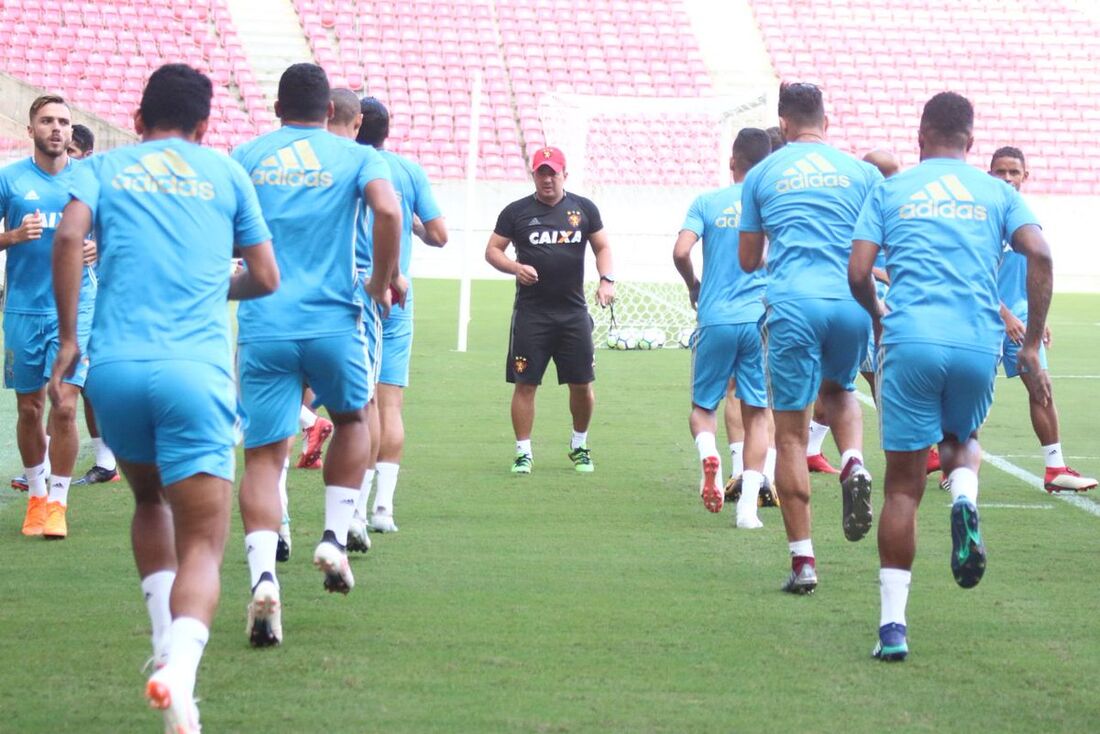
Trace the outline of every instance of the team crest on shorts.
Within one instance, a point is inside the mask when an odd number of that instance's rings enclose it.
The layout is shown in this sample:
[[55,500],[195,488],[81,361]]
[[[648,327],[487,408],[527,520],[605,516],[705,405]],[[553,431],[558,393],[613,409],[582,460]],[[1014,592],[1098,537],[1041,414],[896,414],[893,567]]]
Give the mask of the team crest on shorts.
[[524,357],[515,357],[513,364],[514,370],[517,374],[522,374],[526,371],[528,363],[527,359]]
[[566,212],[567,218],[569,222],[572,227],[579,227],[581,220],[581,212],[579,211],[571,210]]

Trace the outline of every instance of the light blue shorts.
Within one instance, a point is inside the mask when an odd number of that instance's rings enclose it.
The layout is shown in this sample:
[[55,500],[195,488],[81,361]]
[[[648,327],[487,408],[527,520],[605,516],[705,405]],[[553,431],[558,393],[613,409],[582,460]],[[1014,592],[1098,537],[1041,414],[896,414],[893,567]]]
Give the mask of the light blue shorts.
[[[3,322],[5,355],[4,370],[4,386],[18,393],[25,394],[37,392],[48,382],[59,347],[58,322],[56,314],[40,315],[5,313]],[[78,311],[77,328],[77,338],[82,357],[73,376],[63,381],[83,388],[88,372],[87,350],[94,310],[90,307]]]
[[800,299],[768,305],[763,319],[764,327],[762,331],[768,392],[771,406],[774,410],[799,411],[814,403],[823,379],[833,381],[849,392],[854,389],[854,380],[866,355],[871,324],[870,317],[858,303],[850,299]]
[[368,365],[366,340],[360,330],[343,335],[322,337],[310,339],[242,343],[238,350],[238,374],[242,406],[245,419],[245,448],[256,448],[297,434],[303,384],[308,384],[317,396],[316,404],[325,406],[330,414],[354,412],[363,408],[369,401],[373,386]]
[[367,328],[367,340],[375,382],[405,388],[409,383],[409,369],[413,336],[413,320],[409,318],[389,318],[381,320],[381,345],[378,344],[377,329]]
[[880,414],[882,444],[885,451],[916,451],[938,443],[949,435],[963,442],[977,432],[985,420],[993,400],[997,356],[965,348],[923,343],[884,344],[880,354],[882,358],[880,385]]
[[[1020,373],[1017,363],[1018,355],[1022,345],[1016,343],[1009,339],[1006,334],[1002,348],[1003,352],[1001,361],[1003,366],[1005,376],[1009,378],[1017,377]],[[1048,370],[1047,356],[1045,346],[1040,345],[1039,352],[1039,359],[1042,370]],[[1027,321],[1027,313],[1015,313],[1026,325]]]
[[157,465],[163,485],[171,485],[202,472],[234,482],[237,408],[236,389],[232,376],[223,369],[206,363],[182,360],[118,361],[98,364],[90,369],[85,392],[94,407],[97,421],[105,441],[119,458],[127,462]]
[[715,410],[726,394],[728,384],[731,378],[736,382],[735,397],[749,405],[762,408],[767,407],[767,395],[764,382],[761,341],[758,323],[751,323],[710,325],[697,328],[692,337],[692,400],[694,404],[707,410]]

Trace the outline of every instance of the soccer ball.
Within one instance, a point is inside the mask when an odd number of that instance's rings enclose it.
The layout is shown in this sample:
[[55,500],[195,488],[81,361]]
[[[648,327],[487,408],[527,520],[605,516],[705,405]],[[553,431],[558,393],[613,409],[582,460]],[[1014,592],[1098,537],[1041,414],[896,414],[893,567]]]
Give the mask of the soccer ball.
[[639,335],[637,330],[629,328],[620,328],[609,332],[607,339],[607,346],[612,349],[619,350],[632,350],[638,348],[638,343]]
[[666,340],[666,336],[663,330],[657,327],[650,327],[643,330],[638,341],[638,348],[645,350],[661,349],[664,345]]
[[694,329],[690,327],[684,327],[677,333],[677,342],[681,348],[691,348],[691,340],[694,333]]

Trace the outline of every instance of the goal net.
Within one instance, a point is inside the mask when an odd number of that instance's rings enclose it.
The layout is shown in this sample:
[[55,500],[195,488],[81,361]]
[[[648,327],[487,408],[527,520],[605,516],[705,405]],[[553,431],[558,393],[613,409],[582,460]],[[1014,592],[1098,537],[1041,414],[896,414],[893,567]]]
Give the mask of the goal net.
[[[615,326],[639,337],[633,340],[608,340],[612,325],[610,311],[595,304],[597,272],[591,259],[588,265],[586,291],[595,325],[594,337],[597,347],[638,343],[645,349],[657,342],[669,347],[685,345],[696,320],[685,288],[671,261],[672,248],[690,203],[699,193],[730,184],[729,159],[733,140],[741,127],[769,127],[775,116],[766,91],[752,91],[742,95],[668,99],[547,93],[540,98],[539,111],[545,140],[527,140],[527,144],[551,145],[563,149],[568,160],[566,189],[592,199],[599,209],[611,242],[616,280]],[[641,339],[644,330],[663,333],[663,338]],[[696,273],[701,271],[696,247]]]

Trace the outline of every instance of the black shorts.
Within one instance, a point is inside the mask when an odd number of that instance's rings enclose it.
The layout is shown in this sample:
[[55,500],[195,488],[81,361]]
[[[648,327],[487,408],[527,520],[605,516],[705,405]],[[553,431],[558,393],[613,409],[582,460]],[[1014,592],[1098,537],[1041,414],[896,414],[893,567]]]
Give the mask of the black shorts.
[[513,313],[506,368],[506,379],[508,383],[540,384],[550,358],[554,359],[559,384],[586,384],[594,381],[594,348],[592,334],[593,322],[587,310],[581,309],[562,312],[544,312],[528,309],[516,309]]

